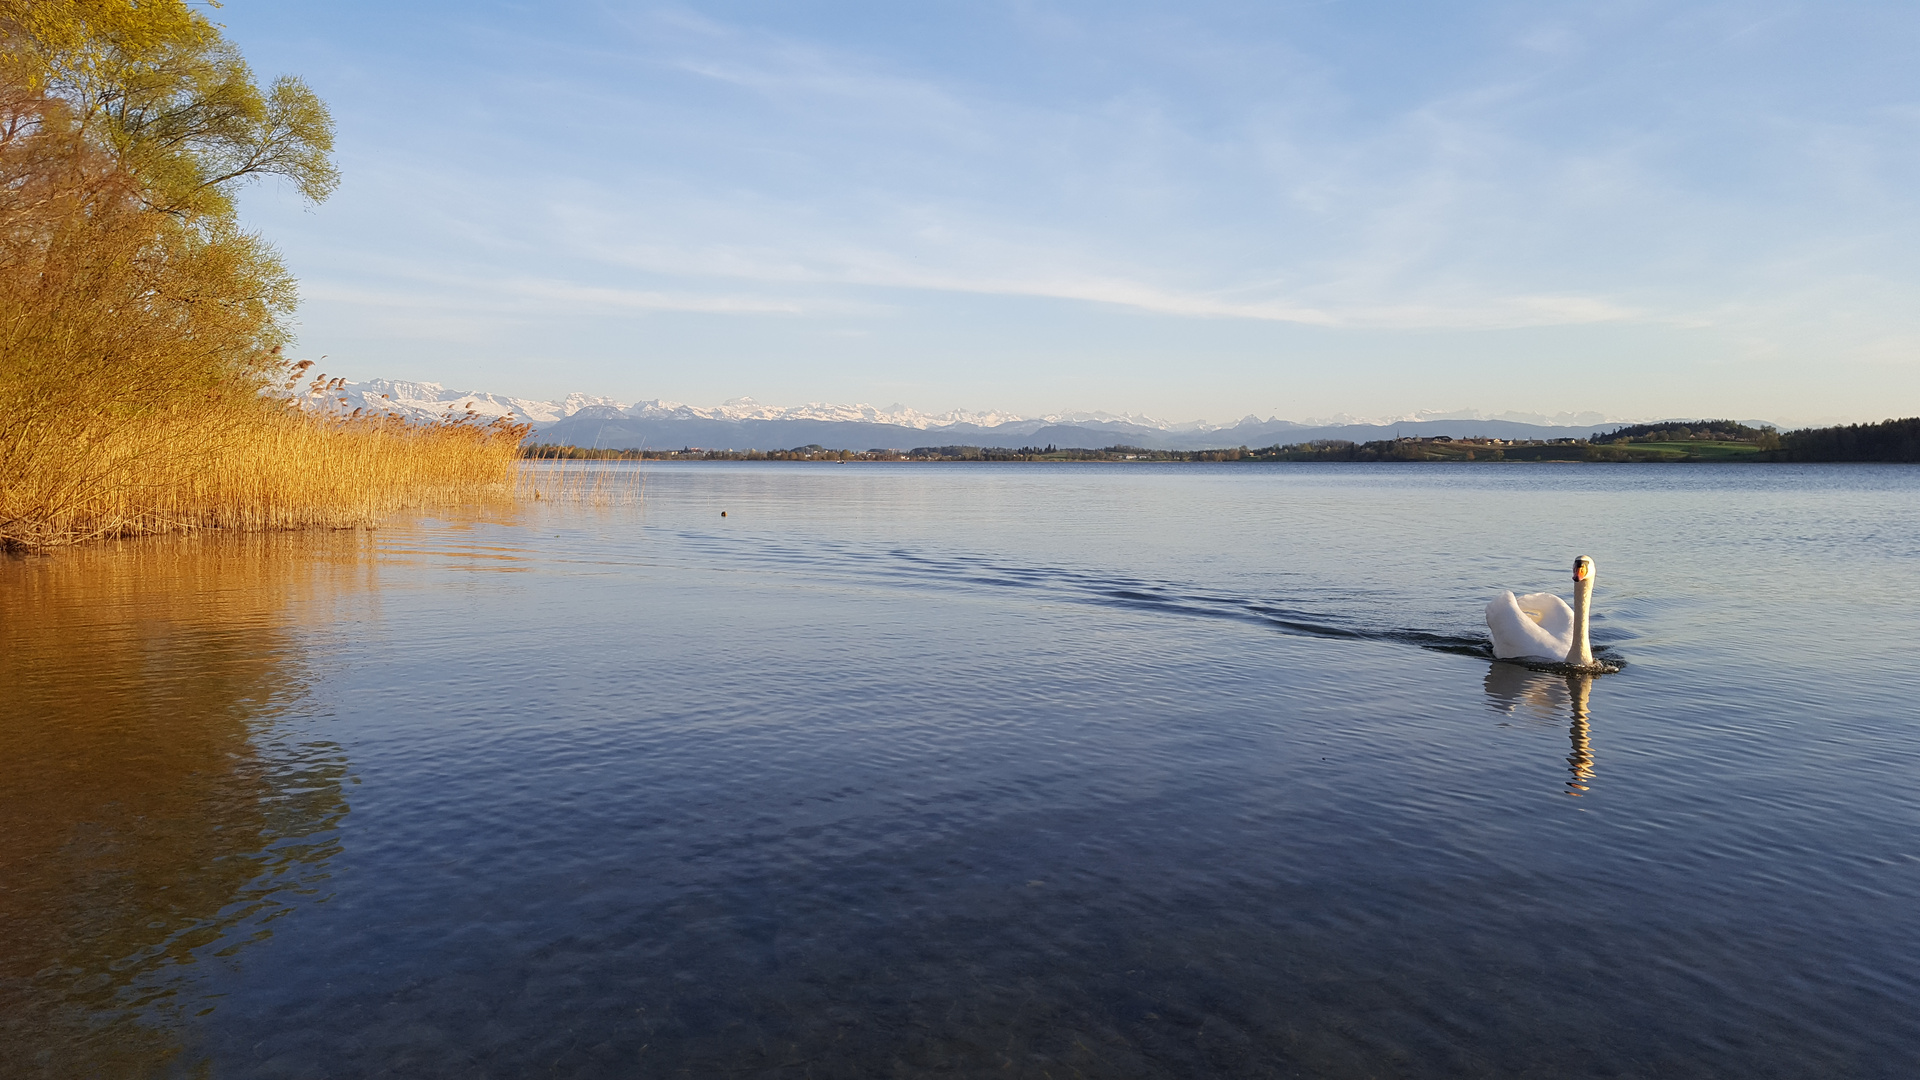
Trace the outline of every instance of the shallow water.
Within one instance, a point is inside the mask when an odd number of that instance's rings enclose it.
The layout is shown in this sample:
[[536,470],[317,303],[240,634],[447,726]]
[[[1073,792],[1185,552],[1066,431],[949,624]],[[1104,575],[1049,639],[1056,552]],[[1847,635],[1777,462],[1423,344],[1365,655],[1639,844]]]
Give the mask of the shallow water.
[[[551,506],[338,534],[129,542],[0,563],[0,884],[0,1072],[8,1075],[513,1076],[1000,1074],[1034,1076],[1909,1076],[1920,1057],[1920,742],[1913,643],[1920,638],[1920,469],[1888,467],[780,465],[646,467],[633,506]],[[1452,652],[1481,638],[1480,608],[1499,589],[1567,591],[1573,554],[1597,559],[1595,635],[1627,668],[1592,681],[1544,675]]]

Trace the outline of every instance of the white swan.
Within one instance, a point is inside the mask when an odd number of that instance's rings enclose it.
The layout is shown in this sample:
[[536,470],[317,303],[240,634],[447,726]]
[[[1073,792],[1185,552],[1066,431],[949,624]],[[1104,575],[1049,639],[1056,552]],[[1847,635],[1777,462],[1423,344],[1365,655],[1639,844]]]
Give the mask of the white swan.
[[1521,659],[1563,664],[1577,668],[1596,668],[1591,652],[1588,631],[1588,617],[1595,572],[1593,559],[1581,555],[1574,562],[1575,600],[1572,609],[1556,595],[1541,592],[1517,597],[1507,591],[1487,605],[1486,618],[1496,659]]

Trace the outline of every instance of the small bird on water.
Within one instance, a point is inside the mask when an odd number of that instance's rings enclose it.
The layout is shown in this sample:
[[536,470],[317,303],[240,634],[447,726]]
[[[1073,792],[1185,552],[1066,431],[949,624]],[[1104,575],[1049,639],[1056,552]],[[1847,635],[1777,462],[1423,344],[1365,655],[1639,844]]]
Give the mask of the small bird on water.
[[720,516],[724,518],[727,517],[727,511],[721,511]]

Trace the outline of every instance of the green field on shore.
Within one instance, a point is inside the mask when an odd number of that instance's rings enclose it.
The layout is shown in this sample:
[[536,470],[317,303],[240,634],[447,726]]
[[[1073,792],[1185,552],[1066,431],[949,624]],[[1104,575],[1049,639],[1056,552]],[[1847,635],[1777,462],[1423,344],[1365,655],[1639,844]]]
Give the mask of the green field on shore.
[[1757,443],[1721,441],[1690,441],[1686,442],[1655,442],[1622,444],[1622,448],[1634,454],[1657,452],[1663,457],[1675,460],[1705,460],[1718,461],[1735,460],[1752,456],[1763,452]]

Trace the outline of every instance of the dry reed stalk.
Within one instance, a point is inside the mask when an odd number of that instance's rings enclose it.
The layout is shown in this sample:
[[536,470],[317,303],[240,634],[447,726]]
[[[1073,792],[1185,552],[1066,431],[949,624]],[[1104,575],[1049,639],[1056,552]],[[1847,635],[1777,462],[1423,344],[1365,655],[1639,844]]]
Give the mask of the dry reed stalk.
[[530,459],[522,462],[514,490],[515,496],[521,499],[603,506],[636,505],[642,501],[646,477],[645,469],[601,462]]

